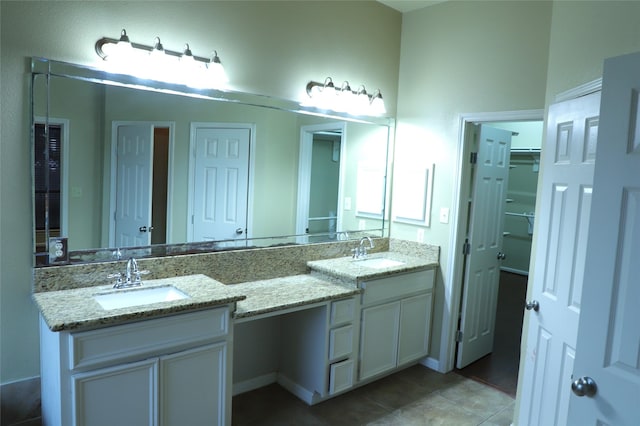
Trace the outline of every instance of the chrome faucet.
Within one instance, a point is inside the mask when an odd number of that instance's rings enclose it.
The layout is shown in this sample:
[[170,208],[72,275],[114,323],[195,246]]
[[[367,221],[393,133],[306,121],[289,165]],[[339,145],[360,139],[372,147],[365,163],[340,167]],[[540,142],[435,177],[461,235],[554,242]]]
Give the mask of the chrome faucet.
[[126,274],[125,278],[127,283],[131,283],[132,281],[132,272],[135,276],[134,280],[140,283],[140,276],[137,261],[132,257],[127,261],[126,270]]
[[368,236],[363,236],[365,237],[362,237],[357,247],[353,249],[352,250],[353,254],[353,258],[356,259],[365,258],[367,255],[367,248],[364,244],[367,240],[369,244],[369,249],[373,249],[374,248],[374,244],[372,239]]
[[126,266],[125,273],[117,273],[111,274],[106,277],[111,278],[117,278],[113,286],[115,288],[123,288],[142,285],[141,275],[149,274],[149,270],[139,270],[137,262],[135,258],[131,257],[127,262]]

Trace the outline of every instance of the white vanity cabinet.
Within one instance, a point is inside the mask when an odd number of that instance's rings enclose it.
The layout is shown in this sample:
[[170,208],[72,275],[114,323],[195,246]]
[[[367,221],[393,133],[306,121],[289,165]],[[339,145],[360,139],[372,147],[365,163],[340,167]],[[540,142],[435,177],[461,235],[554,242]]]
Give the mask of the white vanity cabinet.
[[398,274],[382,278],[366,280],[360,284],[363,289],[362,300],[359,371],[358,380],[364,381],[428,355],[432,302],[432,295],[435,273],[434,269]]
[[355,384],[357,336],[357,301],[355,297],[343,300],[333,301],[330,306],[329,327],[329,348],[328,355],[329,375],[328,394],[332,395],[351,388]]
[[359,322],[359,301],[355,296],[323,303],[315,308],[301,310],[280,316],[279,324],[282,352],[279,360],[277,381],[287,389],[308,404],[313,405],[331,396],[352,388],[355,384]]
[[41,319],[41,370],[43,423],[49,425],[75,425],[79,426],[108,425],[229,425],[231,418],[231,376],[230,365],[232,329],[229,306],[78,332],[51,332]]

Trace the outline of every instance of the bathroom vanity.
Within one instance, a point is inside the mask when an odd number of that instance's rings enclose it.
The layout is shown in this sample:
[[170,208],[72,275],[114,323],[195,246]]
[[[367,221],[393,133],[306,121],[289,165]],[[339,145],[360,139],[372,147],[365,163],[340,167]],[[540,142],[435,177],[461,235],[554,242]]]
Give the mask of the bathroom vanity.
[[[436,259],[426,259],[396,252],[381,252],[359,259],[343,257],[305,262],[306,273],[226,285],[203,274],[145,281],[143,286],[148,295],[155,294],[155,289],[175,300],[146,302],[141,305],[121,306],[119,296],[136,290],[114,290],[107,286],[94,286],[34,293],[34,298],[41,312],[42,399],[43,420],[52,425],[181,424],[188,418],[190,424],[231,424],[231,399],[233,395],[277,382],[309,404],[315,404],[417,362],[428,354]],[[115,305],[104,305],[103,295],[115,294]],[[170,287],[187,296],[177,299]]]
[[237,301],[242,300],[243,296],[205,276],[197,275],[163,280],[154,280],[145,285],[145,289],[163,289],[169,286],[190,295],[186,299],[104,309],[97,300],[104,295],[126,296],[141,290],[131,289],[115,291],[106,286],[38,293],[34,297],[41,311],[40,343],[41,349],[41,384],[42,416],[46,425],[126,425],[181,424],[186,415],[195,424],[231,424],[230,398],[227,392],[231,384],[231,364],[233,325],[231,316]]

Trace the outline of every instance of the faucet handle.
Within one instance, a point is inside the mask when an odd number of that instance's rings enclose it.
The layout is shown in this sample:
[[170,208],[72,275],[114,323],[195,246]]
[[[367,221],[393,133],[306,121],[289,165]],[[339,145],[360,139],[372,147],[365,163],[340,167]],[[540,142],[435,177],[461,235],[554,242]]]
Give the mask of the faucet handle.
[[150,274],[150,271],[148,270],[139,270],[137,271],[136,272],[136,277],[139,281],[141,275],[146,275]]
[[113,286],[116,288],[120,287],[123,283],[123,274],[118,272],[119,273],[115,273],[109,274],[107,276],[108,279],[116,279]]

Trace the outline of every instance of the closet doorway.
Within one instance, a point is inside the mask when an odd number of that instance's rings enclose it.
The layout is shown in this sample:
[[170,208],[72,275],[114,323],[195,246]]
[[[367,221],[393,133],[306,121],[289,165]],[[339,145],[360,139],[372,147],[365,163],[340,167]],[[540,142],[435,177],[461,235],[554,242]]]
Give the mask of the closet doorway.
[[[495,387],[514,397],[516,392],[520,352],[520,344],[532,240],[535,212],[536,195],[543,127],[541,121],[504,121],[502,122],[483,122],[482,125],[508,130],[513,133],[509,160],[509,178],[506,198],[503,206],[496,206],[495,210],[504,212],[502,235],[502,251],[505,255],[500,266],[500,275],[497,295],[492,352],[455,371],[465,376]],[[472,144],[472,134],[468,133],[465,143]],[[475,171],[471,170],[471,182],[475,182]],[[465,314],[461,307],[461,319]],[[473,183],[469,191],[473,194]]]

